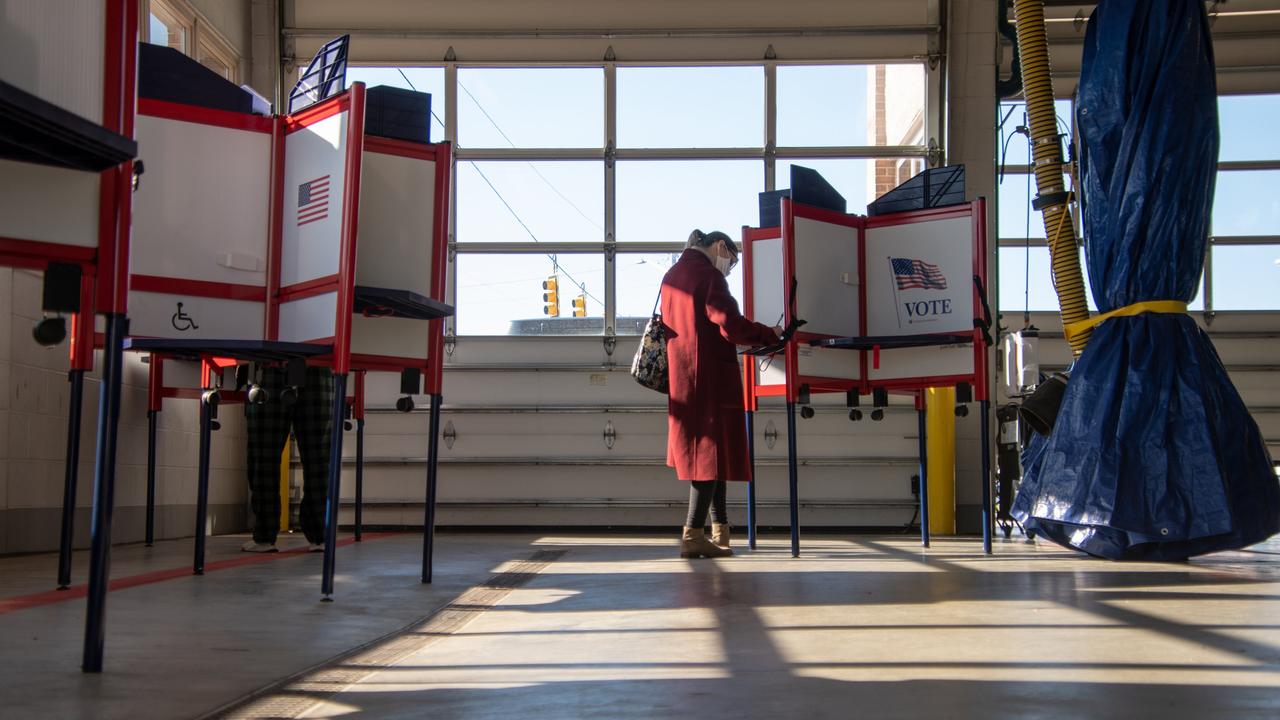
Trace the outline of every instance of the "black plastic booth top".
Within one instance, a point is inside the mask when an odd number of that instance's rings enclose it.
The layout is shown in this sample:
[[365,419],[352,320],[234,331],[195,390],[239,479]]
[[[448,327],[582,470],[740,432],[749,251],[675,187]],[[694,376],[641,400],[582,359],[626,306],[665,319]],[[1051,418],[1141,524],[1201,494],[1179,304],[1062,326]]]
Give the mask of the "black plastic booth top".
[[857,336],[811,340],[809,344],[816,347],[863,350],[871,350],[877,347],[885,349],[936,346],[971,343],[975,340],[971,332],[965,333],[950,333],[910,336]]
[[99,173],[135,157],[137,153],[137,142],[7,83],[0,81],[0,158]]
[[355,286],[354,311],[370,317],[395,317],[424,320],[437,319],[452,316],[456,310],[451,306],[411,291],[363,286]]
[[181,359],[198,359],[202,357],[221,357],[260,362],[284,362],[294,359],[318,356],[333,353],[333,344],[320,344],[256,340],[182,339],[151,338],[126,338],[123,349],[141,352],[158,353]]

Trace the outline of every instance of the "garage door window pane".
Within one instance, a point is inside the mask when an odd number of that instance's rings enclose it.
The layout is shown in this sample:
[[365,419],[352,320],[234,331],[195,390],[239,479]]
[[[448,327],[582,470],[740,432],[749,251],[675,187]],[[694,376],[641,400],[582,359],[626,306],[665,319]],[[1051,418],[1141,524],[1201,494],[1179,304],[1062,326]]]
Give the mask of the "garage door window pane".
[[1280,245],[1242,245],[1238,246],[1217,246],[1213,248],[1213,310],[1280,310]]
[[1219,98],[1219,121],[1221,136],[1219,157],[1221,161],[1280,160],[1280,135],[1271,130],[1270,125],[1280,113],[1280,94],[1244,96],[1225,96]]
[[1212,216],[1212,234],[1222,236],[1280,235],[1280,193],[1276,192],[1280,185],[1280,170],[1259,171],[1222,171],[1218,173]]
[[[1018,126],[1029,127],[1025,103],[1002,103],[999,108],[999,117],[995,119],[998,124],[1000,157],[1008,164],[1021,165],[1031,165],[1029,136],[1017,132]],[[1054,101],[1058,133],[1069,136],[1072,131],[1072,101],[1068,99],[1060,99]]]
[[1045,233],[1042,214],[1032,208],[1031,203],[1036,191],[1034,178],[1028,174],[1007,174],[998,186],[998,232],[1001,238],[1045,238]]
[[617,72],[618,146],[625,148],[667,148],[762,147],[764,143],[764,74],[761,66],[736,67],[619,68]]
[[459,145],[465,148],[603,148],[604,78],[601,68],[510,69],[464,69],[458,71],[458,107]]
[[695,227],[704,231],[720,230],[738,239],[743,225],[755,225],[758,220],[758,194],[763,188],[763,162],[756,160],[746,161],[635,161],[619,162],[617,168],[617,238],[619,242],[684,242]]
[[[457,255],[457,331],[459,335],[598,335],[603,333],[604,259],[600,253],[547,255],[529,254],[489,254],[467,253]],[[556,277],[560,316],[554,318],[544,313],[543,283],[551,277]],[[573,317],[573,302],[580,294],[584,298],[587,316]]]
[[465,161],[457,163],[457,240],[463,242],[603,242],[603,163],[596,161],[532,162],[514,161],[476,162]]
[[782,147],[819,146],[871,146],[923,144],[923,116],[925,93],[925,76],[923,66],[915,64],[886,65],[802,66],[780,66],[777,71],[778,113],[778,145]]

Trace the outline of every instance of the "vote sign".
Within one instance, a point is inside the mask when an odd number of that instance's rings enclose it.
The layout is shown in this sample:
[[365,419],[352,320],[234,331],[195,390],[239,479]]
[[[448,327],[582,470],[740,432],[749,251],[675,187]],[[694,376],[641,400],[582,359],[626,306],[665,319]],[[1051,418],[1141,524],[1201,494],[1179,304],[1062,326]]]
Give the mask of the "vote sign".
[[973,273],[974,255],[972,218],[954,217],[881,227],[868,227],[865,232],[867,334],[873,336],[901,336],[934,333],[968,332],[973,329]]

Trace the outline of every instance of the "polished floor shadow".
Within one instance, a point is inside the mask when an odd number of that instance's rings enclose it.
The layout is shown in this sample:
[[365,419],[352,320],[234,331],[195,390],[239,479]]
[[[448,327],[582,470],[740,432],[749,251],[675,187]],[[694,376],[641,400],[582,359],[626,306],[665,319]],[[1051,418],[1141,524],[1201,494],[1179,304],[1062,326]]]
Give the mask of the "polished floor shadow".
[[[941,539],[928,551],[906,536],[812,536],[801,558],[791,558],[784,537],[766,537],[759,548],[724,560],[680,560],[668,536],[441,534],[435,585],[417,582],[419,535],[394,535],[340,548],[337,603],[318,603],[319,555],[301,554],[224,569],[199,578],[182,574],[111,593],[106,673],[83,677],[77,669],[84,600],[29,604],[0,614],[0,703],[16,717],[443,718],[855,717],[1171,718],[1280,717],[1280,541],[1175,565],[1097,561],[1043,543],[999,542],[989,558],[971,538]],[[45,597],[56,557],[40,555],[0,559],[0,602]],[[139,577],[184,565],[191,542],[118,548],[114,577]],[[241,537],[212,538],[211,561],[234,560]]]

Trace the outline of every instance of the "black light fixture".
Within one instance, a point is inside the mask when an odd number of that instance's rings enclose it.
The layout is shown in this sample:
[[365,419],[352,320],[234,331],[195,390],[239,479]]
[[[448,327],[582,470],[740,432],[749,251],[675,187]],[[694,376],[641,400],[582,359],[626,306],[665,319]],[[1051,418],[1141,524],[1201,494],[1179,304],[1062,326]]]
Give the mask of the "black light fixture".
[[64,341],[67,335],[66,321],[64,317],[55,316],[42,318],[34,325],[32,333],[36,343],[46,347],[51,347],[59,344]]

